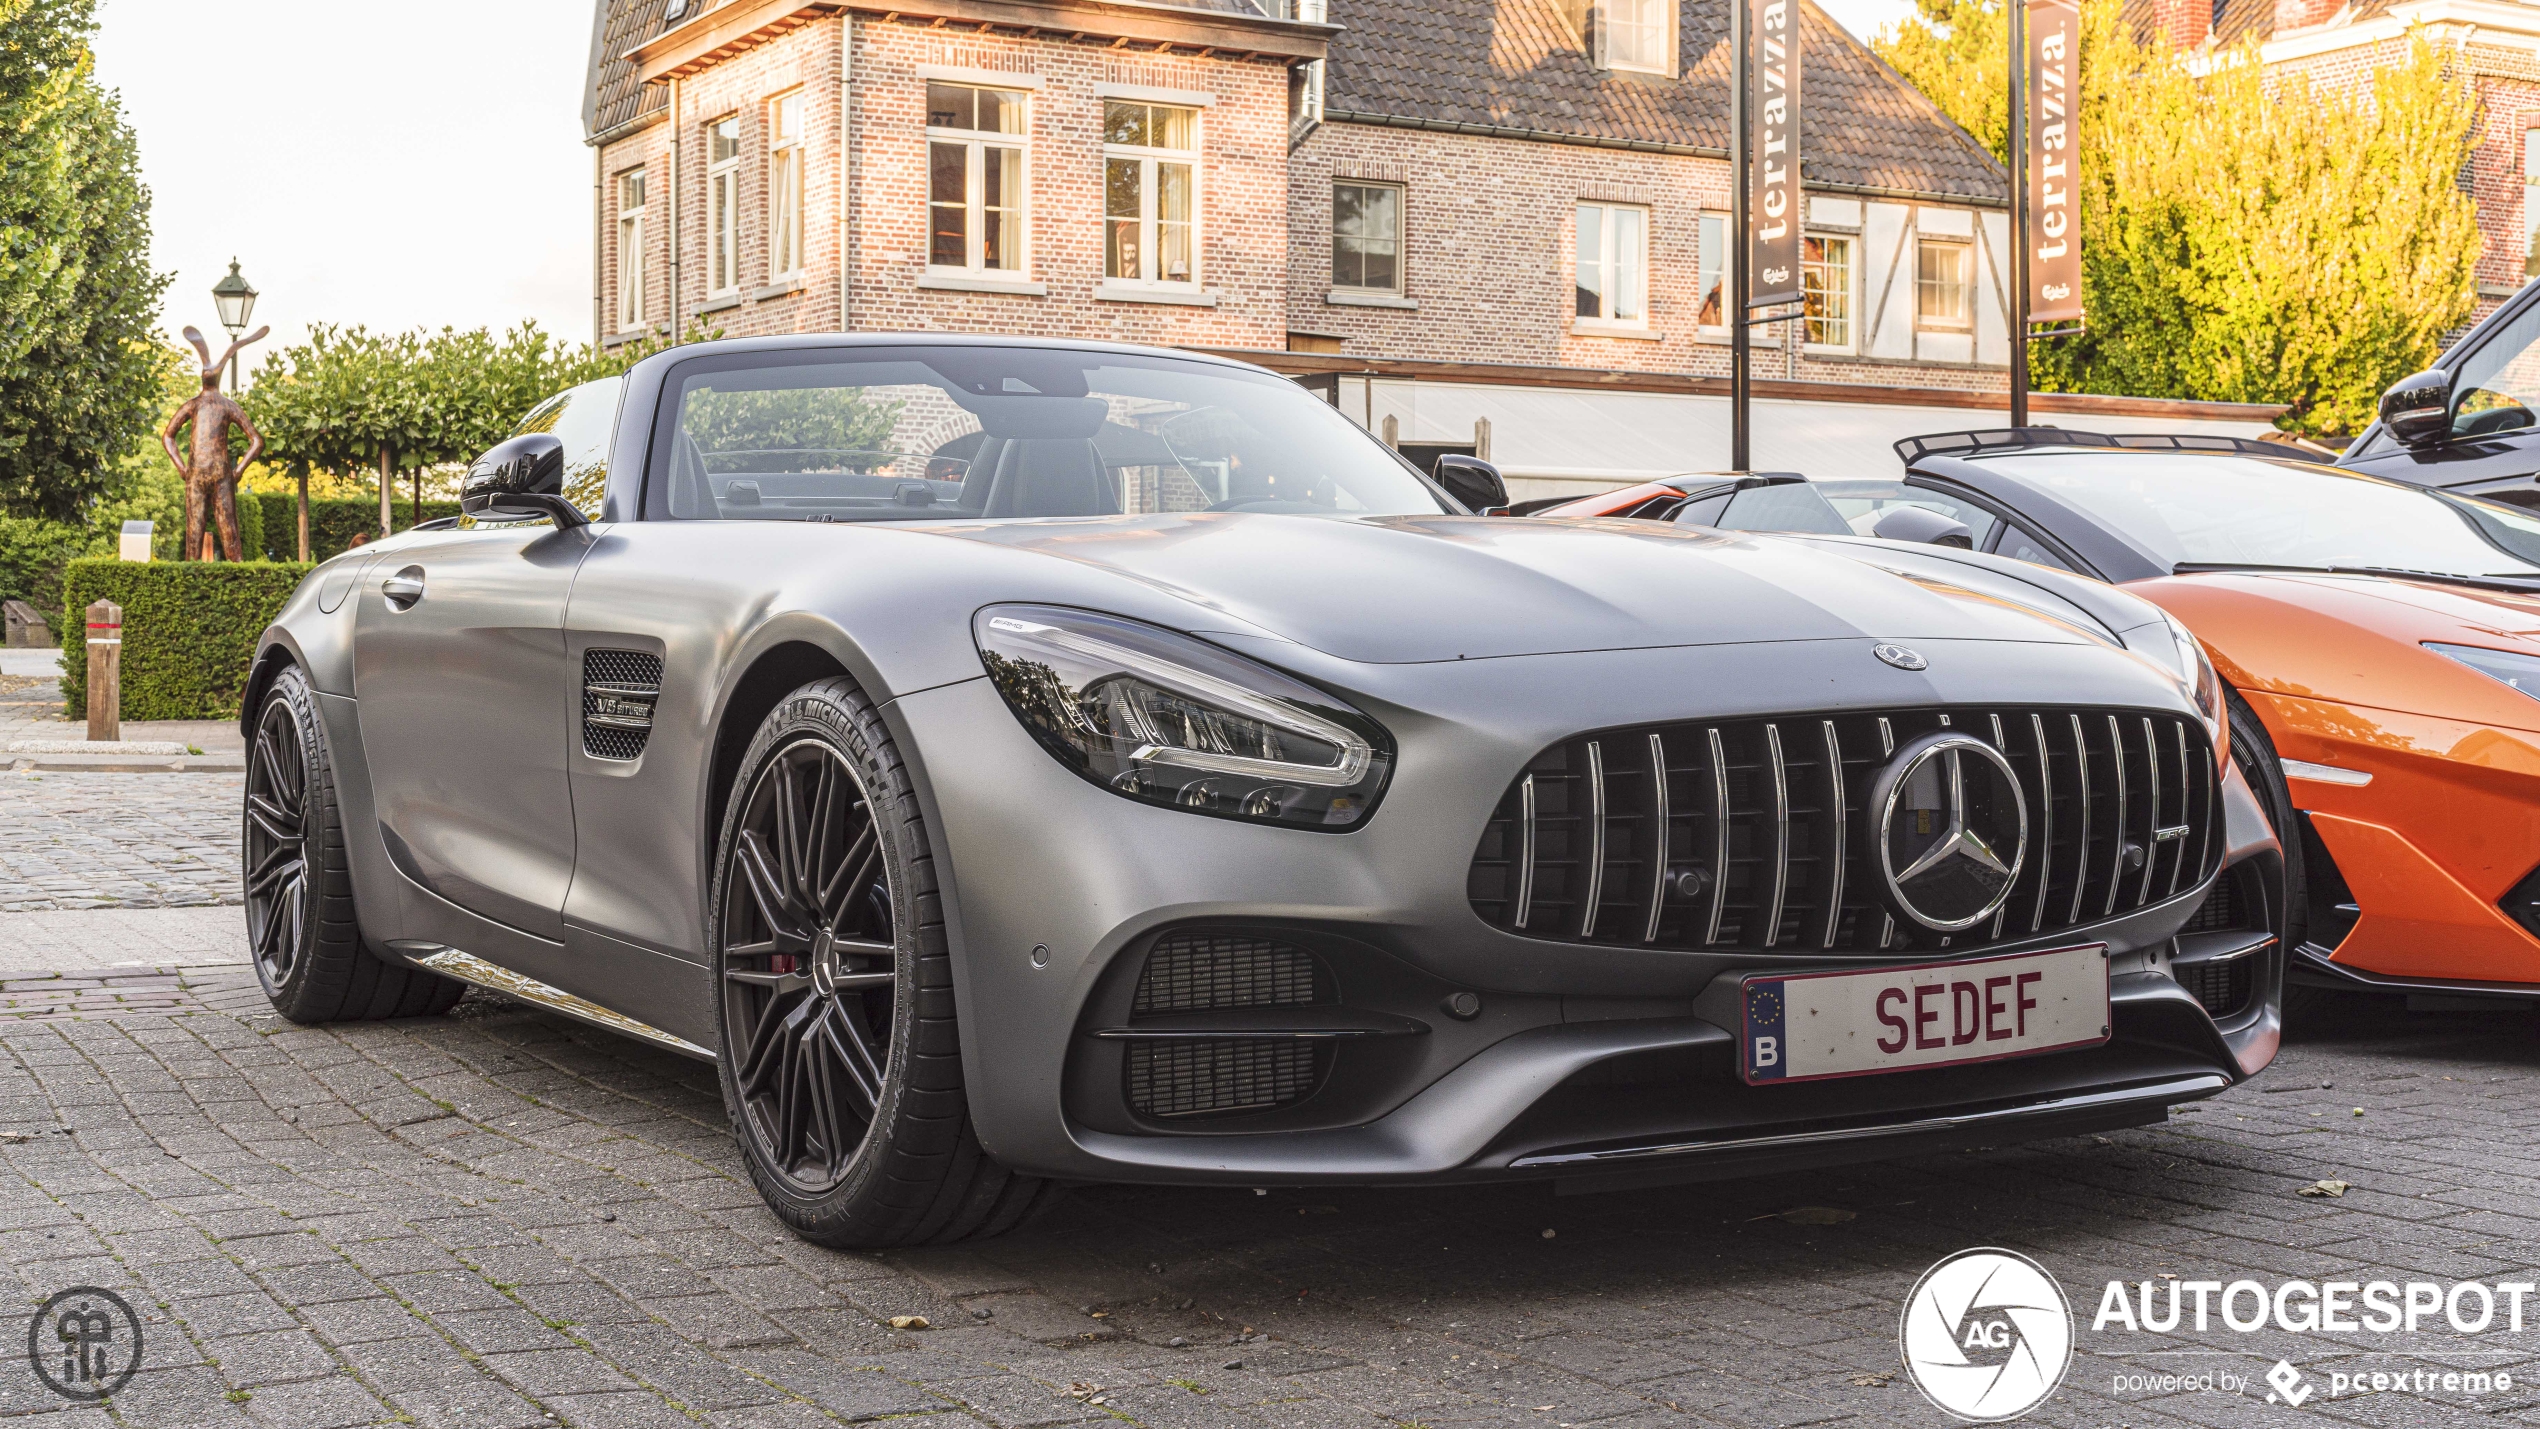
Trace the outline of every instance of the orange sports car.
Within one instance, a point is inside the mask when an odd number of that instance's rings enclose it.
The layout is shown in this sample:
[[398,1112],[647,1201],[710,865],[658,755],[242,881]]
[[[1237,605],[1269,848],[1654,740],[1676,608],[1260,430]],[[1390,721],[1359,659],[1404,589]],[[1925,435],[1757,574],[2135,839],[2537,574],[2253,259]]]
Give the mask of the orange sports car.
[[[2282,444],[2028,429],[1917,438],[1897,446],[1909,469],[1902,480],[1816,480],[1796,489],[1784,478],[1689,476],[1563,504],[1538,513],[1699,520],[1745,507],[1745,529],[1827,530],[1814,496],[1850,533],[1925,541],[2007,556],[2124,585],[2187,623],[2231,688],[2233,752],[2269,807],[2286,850],[2292,971],[2301,983],[2419,994],[2478,993],[2540,997],[2540,513],[2316,465]],[[1775,528],[1754,503],[1764,497],[1802,517]]]

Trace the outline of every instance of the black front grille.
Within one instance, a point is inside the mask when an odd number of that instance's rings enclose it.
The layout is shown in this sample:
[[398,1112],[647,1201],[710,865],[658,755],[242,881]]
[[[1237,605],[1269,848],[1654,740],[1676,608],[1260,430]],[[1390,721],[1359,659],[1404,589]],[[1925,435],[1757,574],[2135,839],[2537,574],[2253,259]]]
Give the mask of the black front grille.
[[1314,958],[1303,950],[1267,939],[1235,935],[1185,933],[1168,936],[1148,955],[1131,1007],[1134,1014],[1187,1012],[1284,1005],[1306,1005],[1330,1000],[1325,978]]
[[[2092,923],[2167,898],[2208,878],[2223,854],[2213,749],[2199,721],[2135,710],[1957,707],[1637,727],[1570,739],[1542,752],[1513,783],[1486,827],[1468,872],[1468,898],[1481,919],[1508,932],[1569,942],[1664,948],[1859,952],[1968,946]],[[1865,807],[1875,778],[1897,748],[1943,728],[1986,740],[2006,755],[2028,806],[2028,855],[2006,904],[1989,923],[1944,936],[1887,910]]]
[[2173,970],[2176,980],[2198,1000],[2209,1016],[2220,1017],[2242,1010],[2247,1003],[2254,981],[2255,957],[2241,957],[2223,961],[2176,966]]
[[1192,1117],[1266,1111],[1297,1102],[1313,1091],[1320,1078],[1322,1050],[1327,1044],[1307,1039],[1179,1039],[1138,1041],[1129,1044],[1126,1071],[1128,1100],[1140,1115],[1161,1118]]
[[662,657],[644,652],[609,649],[587,649],[583,658],[584,688],[582,706],[583,741],[586,753],[596,759],[628,761],[639,757],[647,742],[663,670]]

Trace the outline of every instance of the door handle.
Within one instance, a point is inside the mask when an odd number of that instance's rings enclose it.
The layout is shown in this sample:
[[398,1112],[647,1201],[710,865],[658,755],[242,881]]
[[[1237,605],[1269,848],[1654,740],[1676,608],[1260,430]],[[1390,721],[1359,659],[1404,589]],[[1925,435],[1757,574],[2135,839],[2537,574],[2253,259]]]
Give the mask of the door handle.
[[382,583],[381,589],[390,610],[403,611],[421,600],[425,593],[424,570],[419,566],[409,566],[387,577]]

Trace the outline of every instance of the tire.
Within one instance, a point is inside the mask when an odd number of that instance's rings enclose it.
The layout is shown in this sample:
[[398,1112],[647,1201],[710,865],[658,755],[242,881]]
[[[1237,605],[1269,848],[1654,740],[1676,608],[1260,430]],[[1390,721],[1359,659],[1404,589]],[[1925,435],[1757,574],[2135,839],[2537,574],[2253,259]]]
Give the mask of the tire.
[[840,1248],[947,1242],[996,1235],[1019,1225],[1055,1199],[1057,1183],[1005,1170],[981,1149],[967,1112],[947,935],[941,918],[933,851],[902,760],[876,708],[853,682],[839,677],[802,686],[771,711],[744,754],[719,834],[707,920],[724,1096],[753,1181],[777,1215],[807,1240]]
[[242,816],[242,880],[251,959],[268,1000],[283,1017],[300,1024],[438,1015],[457,1003],[466,988],[451,979],[374,956],[362,944],[329,750],[313,692],[304,673],[294,665],[281,671],[260,701],[246,777]]
[[[2287,966],[2307,936],[2308,902],[2300,827],[2276,749],[2261,720],[2236,690],[2227,690],[2232,758],[2256,795],[2282,850],[2284,873],[2280,896],[2284,899],[2283,938]],[[2324,1001],[2337,995],[2324,989],[2294,983],[2288,978],[2284,990],[2283,1010],[2288,1021],[2297,1014],[2307,1017],[2336,1004]]]

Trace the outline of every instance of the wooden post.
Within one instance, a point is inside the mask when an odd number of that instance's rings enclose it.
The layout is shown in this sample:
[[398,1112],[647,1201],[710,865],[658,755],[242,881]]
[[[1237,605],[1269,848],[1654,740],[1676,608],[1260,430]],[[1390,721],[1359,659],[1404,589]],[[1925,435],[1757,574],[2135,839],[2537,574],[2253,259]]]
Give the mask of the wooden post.
[[115,602],[102,600],[87,606],[87,738],[93,742],[112,742],[120,740],[120,654],[124,610]]
[[295,464],[297,487],[298,560],[304,564],[311,559],[309,521],[308,470],[306,462]]
[[380,533],[383,538],[393,534],[393,479],[390,452],[387,446],[381,445],[378,456],[380,501]]

